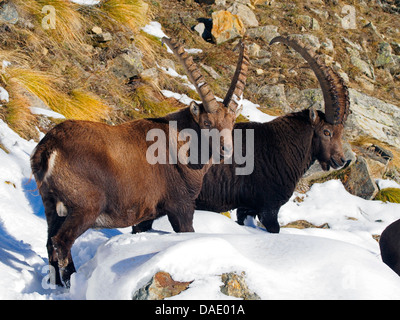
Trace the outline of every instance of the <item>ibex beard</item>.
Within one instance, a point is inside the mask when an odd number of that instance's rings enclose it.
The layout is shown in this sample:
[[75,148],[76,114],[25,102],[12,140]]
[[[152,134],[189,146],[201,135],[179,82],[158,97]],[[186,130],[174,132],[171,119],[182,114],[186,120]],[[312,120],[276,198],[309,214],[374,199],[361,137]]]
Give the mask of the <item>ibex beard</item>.
[[[222,163],[229,164],[235,163],[241,166],[236,168],[235,175],[250,175],[254,169],[254,129],[246,129],[244,137],[242,129],[236,129],[232,131],[227,129],[219,130],[215,129],[201,129],[200,137],[195,130],[188,128],[178,131],[176,121],[170,121],[168,138],[163,130],[157,128],[149,130],[146,136],[146,141],[155,141],[148,148],[146,154],[146,159],[149,164],[179,164],[189,165],[208,164],[218,164]],[[245,153],[243,156],[242,146],[244,138],[245,140]],[[232,148],[235,144],[236,148]]]

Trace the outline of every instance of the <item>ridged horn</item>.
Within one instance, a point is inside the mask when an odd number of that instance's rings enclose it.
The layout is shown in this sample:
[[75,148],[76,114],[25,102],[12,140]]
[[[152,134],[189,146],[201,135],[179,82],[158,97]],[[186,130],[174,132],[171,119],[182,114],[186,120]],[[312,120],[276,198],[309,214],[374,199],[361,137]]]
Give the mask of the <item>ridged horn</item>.
[[239,106],[239,100],[240,102],[245,87],[249,65],[249,59],[246,46],[241,40],[238,45],[240,49],[239,56],[235,73],[232,80],[230,87],[224,99],[223,104],[230,109],[235,112]]
[[214,95],[209,86],[206,82],[205,79],[194,62],[192,57],[185,51],[182,45],[180,45],[176,39],[170,39],[163,36],[162,42],[167,44],[168,46],[178,58],[184,67],[189,79],[195,87],[203,103],[204,108],[208,113],[212,113],[216,112],[219,106]]
[[291,47],[295,50],[307,61],[314,72],[320,84],[323,93],[325,108],[325,117],[327,122],[335,125],[338,124],[344,124],[349,113],[350,103],[348,89],[343,80],[331,67],[326,66],[316,54],[311,47],[305,45],[298,40],[291,36],[286,37],[278,36],[271,40],[270,45],[277,42],[283,43]]

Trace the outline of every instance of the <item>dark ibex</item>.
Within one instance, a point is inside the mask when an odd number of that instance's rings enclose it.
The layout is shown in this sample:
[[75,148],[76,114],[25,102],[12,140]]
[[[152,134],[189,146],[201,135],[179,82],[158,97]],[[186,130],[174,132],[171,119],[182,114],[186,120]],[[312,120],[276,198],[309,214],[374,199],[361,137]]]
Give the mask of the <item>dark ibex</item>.
[[382,233],[379,242],[381,254],[382,261],[390,267],[394,271],[400,276],[400,220],[397,220],[388,226]]
[[[75,240],[89,228],[115,228],[131,226],[166,214],[175,232],[191,232],[195,201],[201,189],[203,177],[212,164],[209,156],[207,163],[191,163],[171,162],[150,164],[146,155],[151,144],[146,137],[152,129],[164,132],[168,142],[183,143],[176,138],[183,129],[193,130],[200,138],[206,129],[229,130],[230,138],[239,105],[236,101],[243,93],[249,61],[242,43],[238,63],[229,91],[223,103],[217,102],[213,94],[192,59],[176,41],[164,38],[163,40],[179,58],[202,100],[201,105],[194,102],[189,107],[161,118],[141,119],[115,126],[85,121],[66,121],[51,129],[37,146],[31,157],[31,167],[43,200],[48,227],[48,239],[47,246],[50,268],[54,275],[53,281],[59,285],[69,285],[70,276],[75,270],[71,254],[71,248]],[[222,147],[217,149],[221,156],[232,150],[232,139],[221,138]],[[170,151],[167,146],[164,152],[169,160]]]
[[[280,37],[273,38],[271,43],[280,42],[285,43],[300,53],[307,61],[316,75],[322,88],[325,106],[325,113],[311,109],[286,115],[267,123],[239,123],[234,126],[234,130],[243,130],[250,129],[254,130],[254,171],[249,175],[236,175],[235,171],[240,165],[234,162],[230,164],[219,164],[212,167],[205,176],[201,192],[196,202],[196,209],[222,212],[237,208],[238,223],[243,224],[247,215],[257,216],[269,232],[278,233],[280,229],[278,221],[278,213],[281,206],[287,202],[292,195],[299,180],[314,161],[318,160],[324,170],[341,167],[346,163],[342,146],[342,140],[343,126],[349,112],[349,101],[348,90],[342,79],[332,69],[328,67],[317,57],[313,51],[291,37]],[[151,228],[151,220],[133,228],[134,232],[144,231]],[[242,139],[241,146],[244,154],[246,148],[246,140]]]

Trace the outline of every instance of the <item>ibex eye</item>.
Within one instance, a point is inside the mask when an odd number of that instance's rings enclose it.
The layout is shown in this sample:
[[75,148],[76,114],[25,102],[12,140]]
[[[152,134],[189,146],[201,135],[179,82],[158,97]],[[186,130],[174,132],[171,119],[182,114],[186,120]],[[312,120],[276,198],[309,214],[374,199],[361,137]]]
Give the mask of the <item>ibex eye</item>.
[[324,135],[327,136],[331,136],[331,132],[328,130],[324,130]]

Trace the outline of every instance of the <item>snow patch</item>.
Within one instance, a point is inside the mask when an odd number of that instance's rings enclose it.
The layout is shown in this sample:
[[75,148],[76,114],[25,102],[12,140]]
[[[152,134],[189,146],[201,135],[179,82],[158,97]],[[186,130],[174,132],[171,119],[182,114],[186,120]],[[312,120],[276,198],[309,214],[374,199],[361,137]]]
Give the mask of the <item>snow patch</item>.
[[30,110],[32,114],[42,115],[56,119],[67,119],[63,115],[54,111],[37,107],[30,107]]
[[0,101],[3,101],[7,103],[9,102],[9,94],[4,88],[0,86]]
[[82,5],[96,5],[100,3],[100,0],[69,0],[72,2]]

